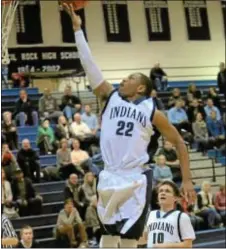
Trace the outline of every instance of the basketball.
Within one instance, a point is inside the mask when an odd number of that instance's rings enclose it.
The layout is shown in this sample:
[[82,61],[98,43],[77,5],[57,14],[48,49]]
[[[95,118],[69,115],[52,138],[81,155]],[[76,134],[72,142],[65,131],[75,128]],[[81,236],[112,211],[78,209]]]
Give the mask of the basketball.
[[79,10],[84,8],[87,4],[88,0],[73,0],[75,1],[69,0],[62,0],[60,1],[63,5],[63,3],[70,4],[68,5],[72,4],[74,9],[75,10]]

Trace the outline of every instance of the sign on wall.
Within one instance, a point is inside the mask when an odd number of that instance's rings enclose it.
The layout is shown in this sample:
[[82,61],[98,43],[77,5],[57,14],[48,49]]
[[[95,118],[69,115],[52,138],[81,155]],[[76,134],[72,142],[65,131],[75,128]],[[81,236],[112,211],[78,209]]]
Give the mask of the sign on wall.
[[123,0],[103,0],[102,3],[104,18],[105,27],[107,39],[108,42],[130,42],[131,40],[130,29],[128,17],[128,12],[127,1]]
[[80,59],[78,57],[77,48],[75,47],[29,47],[24,48],[23,46],[19,48],[9,48],[10,65],[9,66],[9,75],[14,72],[58,72],[62,70],[79,70],[82,68],[80,63]]
[[42,33],[40,8],[40,4],[39,0],[29,0],[21,2],[20,2],[18,7],[16,11],[15,19],[16,25],[17,43],[20,44],[36,44],[43,43]]
[[169,19],[169,15],[168,4],[167,0],[144,0],[144,4],[146,20],[148,33],[149,41],[167,41],[171,40],[170,24]]
[[[72,24],[70,16],[59,6],[60,12],[60,17],[62,33],[62,41],[65,43],[75,43],[74,32],[72,26]],[[85,11],[84,9],[80,9],[80,10],[74,12],[77,14],[81,17],[82,23],[82,28],[84,32],[86,39],[87,37],[87,35],[85,27]],[[60,2],[59,3],[60,5]]]
[[206,0],[184,0],[183,3],[184,3],[184,7],[188,36],[189,40],[210,40],[210,33],[208,17],[207,9]]
[[226,1],[224,0],[221,1],[222,5],[221,3],[222,8],[223,18],[224,27],[225,37],[226,39]]

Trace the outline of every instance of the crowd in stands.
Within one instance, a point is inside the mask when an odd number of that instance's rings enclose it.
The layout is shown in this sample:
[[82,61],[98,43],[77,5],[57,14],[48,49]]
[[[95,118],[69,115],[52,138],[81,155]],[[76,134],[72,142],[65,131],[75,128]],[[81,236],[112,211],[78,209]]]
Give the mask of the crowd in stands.
[[[83,106],[82,101],[72,93],[70,86],[66,86],[60,105],[58,106],[57,101],[52,95],[49,89],[45,89],[43,95],[39,101],[39,110],[35,108],[26,91],[22,89],[18,100],[15,105],[14,113],[7,112],[3,113],[2,132],[2,202],[3,212],[10,218],[15,218],[20,216],[37,215],[42,213],[43,198],[35,191],[34,184],[43,181],[43,176],[47,175],[45,179],[50,179],[55,174],[55,180],[65,180],[64,197],[64,207],[59,213],[53,233],[58,243],[63,247],[87,246],[87,241],[91,241],[91,245],[99,244],[101,234],[96,209],[97,204],[96,187],[96,178],[103,167],[99,146],[100,131],[99,118],[92,110],[90,105]],[[183,97],[179,89],[174,88],[166,106],[158,96],[157,89],[166,89],[167,83],[162,86],[160,80],[151,94],[157,108],[167,115],[169,120],[179,132],[190,147],[194,146],[204,154],[211,148],[217,148],[225,152],[225,125],[222,118],[220,99],[215,88],[211,87],[206,97],[193,83],[188,87],[187,96]],[[203,182],[201,191],[197,194],[197,203],[189,206],[183,194],[177,204],[178,208],[189,214],[193,225],[196,230],[207,228],[221,227],[226,220],[225,186],[221,186],[219,191],[216,195],[211,192],[211,185],[207,182]],[[169,141],[164,141],[162,148],[158,149],[159,133],[156,129],[148,149],[151,156],[150,164],[153,169],[153,196],[151,205],[153,209],[158,208],[156,197],[159,182],[168,179],[180,184],[181,180],[180,166],[176,150]],[[28,139],[24,139],[19,148],[17,126],[25,127],[30,125],[37,126],[37,143],[40,153],[33,149]],[[33,236],[32,227],[26,226],[21,229],[20,235],[21,239],[19,247],[39,247]],[[56,153],[56,167],[43,170],[39,161],[41,155],[50,155]],[[157,64],[149,76],[154,80],[159,77],[167,82],[166,74]],[[16,155],[13,150],[17,150]]]

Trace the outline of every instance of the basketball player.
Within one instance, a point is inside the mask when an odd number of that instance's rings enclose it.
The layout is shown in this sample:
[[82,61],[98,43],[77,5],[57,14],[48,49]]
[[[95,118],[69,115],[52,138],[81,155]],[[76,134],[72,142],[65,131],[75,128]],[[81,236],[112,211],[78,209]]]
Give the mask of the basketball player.
[[137,242],[143,232],[151,194],[151,171],[144,172],[143,166],[148,160],[147,148],[153,133],[153,126],[154,124],[165,138],[175,144],[178,151],[180,160],[183,178],[183,188],[185,193],[189,200],[194,201],[195,194],[191,180],[191,174],[189,168],[189,160],[186,147],[182,139],[175,128],[171,125],[162,113],[156,110],[152,100],[149,96],[151,91],[151,84],[148,77],[140,73],[135,73],[124,79],[121,83],[118,91],[113,89],[112,85],[105,80],[99,68],[95,63],[88,45],[81,29],[81,18],[75,14],[72,5],[64,4],[63,6],[66,12],[70,15],[75,35],[76,43],[80,59],[94,93],[100,98],[106,101],[102,114],[100,146],[105,167],[103,171],[99,175],[97,188],[98,194],[98,203],[97,212],[103,228],[103,234],[100,243],[100,247],[104,248],[109,247],[115,248],[119,247],[137,247]]
[[148,220],[146,225],[145,232],[145,236],[148,242],[147,244],[148,248],[192,248],[192,242],[195,238],[195,234],[190,219],[188,215],[177,210],[175,210],[175,204],[180,194],[179,190],[175,183],[168,181],[163,181],[158,188],[158,201],[160,206],[160,210],[150,212]]

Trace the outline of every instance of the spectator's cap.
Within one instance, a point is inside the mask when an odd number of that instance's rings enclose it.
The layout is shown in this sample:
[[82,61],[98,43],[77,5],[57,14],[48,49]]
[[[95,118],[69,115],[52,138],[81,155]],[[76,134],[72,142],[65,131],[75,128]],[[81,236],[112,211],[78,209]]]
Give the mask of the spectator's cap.
[[15,171],[15,175],[16,174],[22,173],[22,170],[19,168],[18,167]]

